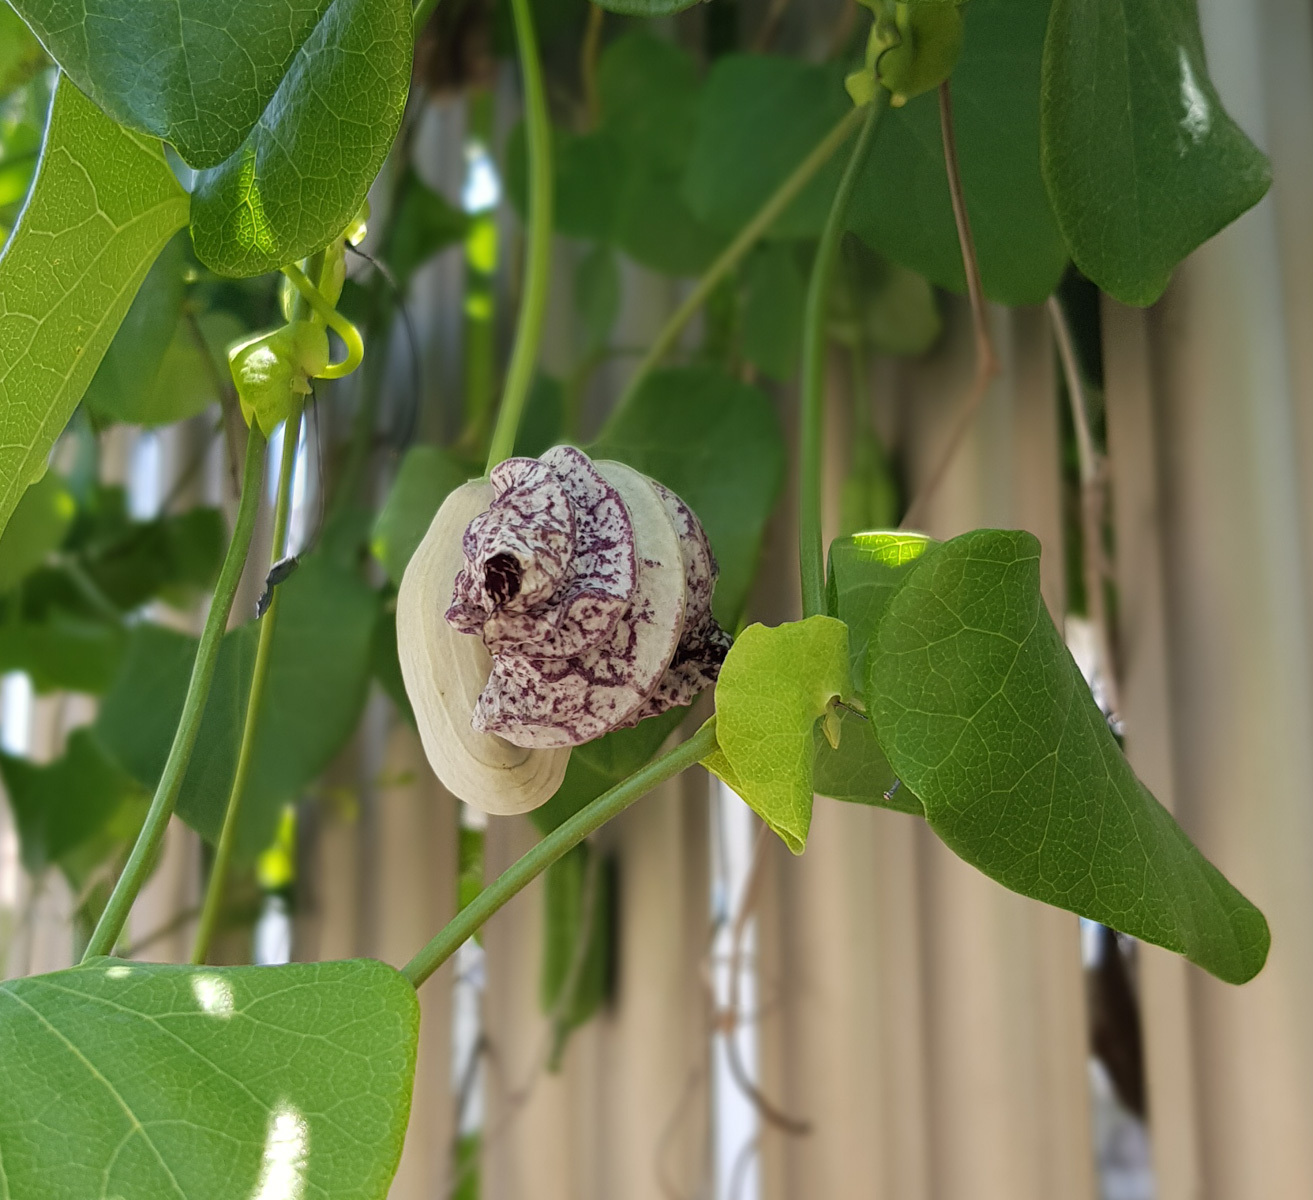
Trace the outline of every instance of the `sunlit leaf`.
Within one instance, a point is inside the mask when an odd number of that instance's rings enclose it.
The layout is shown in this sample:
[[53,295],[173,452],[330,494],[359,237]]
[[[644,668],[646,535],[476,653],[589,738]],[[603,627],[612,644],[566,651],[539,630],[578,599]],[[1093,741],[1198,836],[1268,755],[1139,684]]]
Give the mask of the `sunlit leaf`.
[[413,44],[410,0],[333,0],[297,51],[257,123],[228,157],[198,174],[192,196],[192,235],[198,257],[219,274],[242,276],[261,274],[314,253],[342,234],[359,211],[397,133],[409,86]]
[[1038,541],[1028,533],[984,530],[926,549],[888,603],[869,653],[866,699],[873,726],[894,770],[921,800],[929,826],[961,857],[1014,891],[1078,913],[1180,953],[1228,982],[1243,982],[1259,971],[1266,957],[1270,938],[1264,917],[1203,857],[1172,818],[1134,776],[1051,619],[1040,595]]
[[321,1197],[327,1200],[383,1200],[398,1162],[410,1108],[419,1016],[415,992],[398,971],[370,960],[263,967],[192,967],[98,959],[71,970],[0,983],[0,1160],[8,1195],[34,1197],[114,1196],[127,1200]]
[[0,529],[6,523],[24,489],[43,472],[51,449],[94,374],[151,263],[172,234],[187,221],[188,199],[169,169],[159,145],[114,124],[64,79],[56,91],[38,176],[20,222],[0,259]]
[[843,622],[826,615],[778,626],[750,625],[737,638],[722,667],[715,694],[717,748],[703,764],[740,795],[796,855],[803,851],[810,825],[813,795],[814,726],[831,712],[831,701],[852,694],[848,661],[848,634]]

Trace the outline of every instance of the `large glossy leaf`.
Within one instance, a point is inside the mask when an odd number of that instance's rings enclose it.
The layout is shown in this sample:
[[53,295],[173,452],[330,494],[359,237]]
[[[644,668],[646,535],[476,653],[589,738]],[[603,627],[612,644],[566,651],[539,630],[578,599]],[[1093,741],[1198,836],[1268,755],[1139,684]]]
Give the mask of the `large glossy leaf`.
[[922,801],[929,826],[961,857],[1014,891],[1068,909],[1184,955],[1228,982],[1244,982],[1262,968],[1270,941],[1265,918],[1196,849],[1178,825],[1134,776],[1049,616],[1039,591],[1039,544],[1031,534],[985,530],[926,549],[887,606],[869,650],[866,701],[877,735],[895,771]]
[[6,523],[24,489],[44,471],[50,451],[95,372],[151,263],[172,234],[187,221],[188,199],[170,171],[159,144],[115,125],[65,79],[57,87],[37,179],[19,224],[0,258],[0,529]]
[[300,47],[259,120],[226,160],[197,174],[192,201],[192,235],[198,257],[221,275],[248,276],[270,271],[322,249],[356,217],[396,135],[408,92],[413,44],[410,0],[334,0]]
[[217,1200],[316,1197],[325,1200],[383,1200],[398,1162],[410,1107],[419,1017],[415,992],[398,971],[370,960],[265,967],[203,968],[97,959],[76,969],[0,983],[0,1173],[8,1196],[61,1200],[97,1196],[136,1200]]
[[[293,800],[325,767],[356,726],[369,677],[378,597],[366,585],[317,556],[308,560],[284,583],[249,781],[238,829],[236,853],[248,859],[269,844],[282,804]],[[196,639],[144,624],[134,629],[121,673],[103,703],[96,727],[102,741],[123,767],[150,788],[158,781],[177,723],[196,650]],[[234,773],[258,637],[258,622],[230,631],[224,638],[202,726],[177,805],[177,813],[208,840],[218,840]]]
[[813,795],[814,730],[823,717],[831,736],[839,735],[831,702],[852,694],[848,662],[848,637],[845,625],[831,616],[816,616],[774,627],[755,624],[747,627],[736,640],[721,669],[715,692],[717,746],[703,764],[736,792],[797,855],[803,852],[810,825]]
[[336,0],[236,0],[217,10],[211,0],[119,0],[109,6],[81,0],[17,0],[16,6],[66,73],[118,123],[173,144],[187,163],[199,168],[217,165],[237,148],[263,112],[301,47]]
[[125,804],[136,802],[144,809],[145,794],[140,785],[109,758],[91,730],[82,727],[71,734],[65,754],[51,763],[38,765],[19,757],[0,753],[0,775],[18,827],[23,864],[34,876],[101,832]]
[[1162,293],[1177,262],[1257,202],[1271,184],[1269,163],[1224,110],[1207,72],[1194,0],[1163,0],[1149,4],[1123,0],[1054,0],[1044,54],[1043,101],[1043,165],[1053,206],[1076,265],[1099,286],[1127,304],[1150,304]]
[[732,630],[743,608],[757,565],[766,524],[784,480],[784,447],[778,419],[769,400],[760,390],[734,380],[712,368],[695,367],[652,372],[625,408],[617,412],[588,452],[595,458],[616,458],[665,483],[693,508],[705,527],[721,570],[713,602],[720,622]]

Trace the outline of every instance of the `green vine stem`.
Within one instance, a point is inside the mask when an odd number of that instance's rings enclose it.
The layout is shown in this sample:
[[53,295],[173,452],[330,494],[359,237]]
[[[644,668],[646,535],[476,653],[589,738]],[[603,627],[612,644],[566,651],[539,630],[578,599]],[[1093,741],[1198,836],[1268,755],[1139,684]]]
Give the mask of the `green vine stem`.
[[355,371],[363,360],[364,352],[363,339],[354,325],[333,308],[300,268],[293,264],[282,267],[282,272],[293,284],[315,313],[342,338],[347,350],[347,357],[340,362],[328,364],[317,377],[331,380],[344,377]]
[[248,553],[259,505],[266,443],[257,426],[249,431],[238,511],[234,528],[201,636],[179,723],[157,788],[138,838],[83,954],[83,959],[110,954],[119,937],[131,908],[155,860],[180,791],[200,727],[213,678],[221,642]]
[[403,969],[403,973],[417,989],[489,919],[529,883],[578,844],[655,787],[702,760],[716,745],[714,715],[692,736],[595,799],[544,838],[506,870],[451,920]]
[[[193,965],[204,965],[222,907],[225,885],[236,837],[236,831],[247,781],[254,757],[254,746],[269,664],[274,631],[279,605],[280,589],[275,588],[268,609],[262,618],[237,763],[216,854],[212,864],[191,956]],[[271,564],[279,561],[286,555],[292,486],[301,428],[303,406],[298,404],[284,423],[282,452],[275,508],[271,555]]]
[[525,99],[528,170],[528,201],[527,262],[515,336],[500,406],[487,460],[488,471],[513,454],[517,430],[531,387],[544,320],[550,279],[553,220],[553,175],[551,127],[530,0],[511,0],[517,37]]
[[438,6],[439,0],[416,0],[413,9],[413,36],[417,38]]
[[824,551],[821,524],[825,390],[826,308],[842,235],[847,207],[889,94],[882,86],[865,110],[861,131],[837,188],[816,253],[806,298],[803,332],[800,459],[799,536],[803,617],[826,613]]
[[624,409],[649,374],[673,347],[685,327],[725,276],[734,269],[794,199],[848,138],[863,118],[864,109],[855,108],[842,118],[795,168],[698,280],[693,289],[667,321],[638,364],[614,410],[611,419]]

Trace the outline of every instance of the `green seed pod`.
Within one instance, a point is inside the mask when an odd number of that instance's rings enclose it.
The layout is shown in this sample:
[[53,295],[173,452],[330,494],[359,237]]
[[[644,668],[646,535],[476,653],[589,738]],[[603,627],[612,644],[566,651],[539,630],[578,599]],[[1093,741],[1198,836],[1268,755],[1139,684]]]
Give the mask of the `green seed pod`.
[[248,339],[231,347],[228,353],[230,368],[247,425],[257,425],[267,438],[288,415],[298,398],[310,393],[309,379],[323,372],[329,362],[329,345],[325,327],[308,321],[297,321],[271,332]]
[[885,47],[878,55],[875,66],[877,77],[892,94],[891,104],[897,108],[911,98],[936,88],[950,76],[960,55],[963,43],[964,21],[960,6],[952,3],[915,3],[897,2],[892,7],[892,19],[887,8],[877,19],[872,38]]

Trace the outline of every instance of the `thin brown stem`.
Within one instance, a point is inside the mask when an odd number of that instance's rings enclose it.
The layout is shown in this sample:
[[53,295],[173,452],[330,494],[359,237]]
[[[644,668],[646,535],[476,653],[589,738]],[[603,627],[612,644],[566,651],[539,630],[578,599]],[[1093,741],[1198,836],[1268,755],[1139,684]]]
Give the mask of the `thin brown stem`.
[[596,3],[591,3],[580,53],[580,75],[585,104],[587,128],[591,130],[599,124],[601,114],[597,78],[597,68],[606,11]]
[[971,383],[952,431],[938,461],[907,511],[900,527],[913,527],[923,518],[925,507],[938,490],[961,445],[993,378],[1000,372],[1000,365],[989,334],[986,304],[962,183],[956,147],[950,87],[947,80],[939,86],[939,105],[946,171],[971,309],[975,344],[975,366]]
[[1076,438],[1081,490],[1081,515],[1083,574],[1086,594],[1087,614],[1093,628],[1099,657],[1106,702],[1114,719],[1120,712],[1120,697],[1105,595],[1105,585],[1109,572],[1104,546],[1104,531],[1108,497],[1108,475],[1106,459],[1095,446],[1091,430],[1087,398],[1065,314],[1056,296],[1048,299],[1048,309],[1065,380]]

